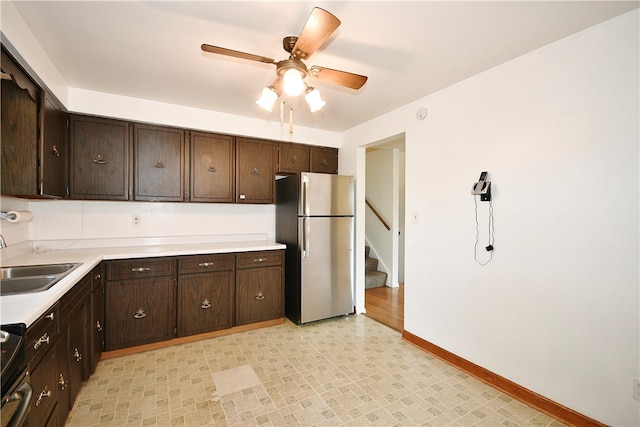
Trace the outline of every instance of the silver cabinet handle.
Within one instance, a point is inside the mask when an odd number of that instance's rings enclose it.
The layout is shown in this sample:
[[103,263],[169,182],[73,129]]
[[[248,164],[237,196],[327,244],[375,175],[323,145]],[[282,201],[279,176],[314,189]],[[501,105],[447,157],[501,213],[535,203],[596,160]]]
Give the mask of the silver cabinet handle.
[[49,398],[53,395],[52,394],[50,390],[48,390],[48,385],[45,385],[44,389],[43,389],[39,395],[39,396],[35,403],[35,406],[39,406],[39,405],[41,402],[42,398]]
[[96,158],[93,161],[94,164],[99,164],[101,165],[106,164],[106,160],[103,159],[101,155],[102,154],[98,154]]
[[54,320],[54,312],[50,313],[44,317],[50,320]]
[[252,170],[252,175],[257,176],[261,173],[256,169],[258,168],[254,168],[253,172]]
[[202,309],[207,309],[211,307],[213,305],[207,300],[209,299],[204,299],[201,306]]
[[198,266],[201,267],[205,268],[211,266],[215,265],[214,264],[213,262],[202,262],[204,263],[199,263]]
[[145,318],[147,315],[143,309],[141,308],[140,307],[134,315],[134,318],[139,319]]
[[82,358],[82,354],[79,353],[78,348],[75,348],[74,351],[73,357],[75,358],[77,362],[80,362]]
[[266,297],[261,293],[263,292],[259,291],[255,298],[257,300],[262,300]]
[[150,270],[150,268],[148,267],[140,267],[136,268],[132,268],[131,271],[134,272],[149,272]]
[[60,385],[60,389],[63,390],[65,390],[68,386],[68,381],[64,378],[63,374],[59,374],[58,384]]
[[255,262],[261,263],[267,261],[267,258],[257,258],[252,260]]
[[217,172],[217,168],[216,170],[215,166],[212,166],[208,167],[207,171],[210,172]]
[[50,338],[47,333],[44,333],[35,343],[33,347],[35,351],[36,350],[43,344],[49,344],[50,342]]
[[163,162],[164,161],[158,160],[154,166],[156,168],[165,168],[165,166]]
[[96,321],[96,329],[98,332],[102,332],[103,328],[101,325],[100,321],[98,321],[100,320]]
[[294,155],[290,160],[290,162],[294,163],[298,163],[298,160],[296,156]]
[[323,159],[321,163],[322,166],[328,166],[329,163],[328,162],[326,159]]
[[60,156],[60,153],[58,148],[55,144],[52,146],[52,150],[51,153],[58,157]]

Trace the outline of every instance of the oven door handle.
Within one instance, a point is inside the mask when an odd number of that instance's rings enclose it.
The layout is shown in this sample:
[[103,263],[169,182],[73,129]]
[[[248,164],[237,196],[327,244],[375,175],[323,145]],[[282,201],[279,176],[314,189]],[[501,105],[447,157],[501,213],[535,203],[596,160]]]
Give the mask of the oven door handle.
[[31,385],[28,383],[23,383],[9,397],[8,401],[19,401],[17,410],[8,422],[7,427],[17,427],[23,425],[30,407],[33,393]]

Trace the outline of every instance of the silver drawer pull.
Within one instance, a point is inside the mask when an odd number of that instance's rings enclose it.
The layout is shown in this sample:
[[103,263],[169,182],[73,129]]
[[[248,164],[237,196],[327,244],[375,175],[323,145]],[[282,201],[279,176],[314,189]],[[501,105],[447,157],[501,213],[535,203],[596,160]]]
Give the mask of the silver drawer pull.
[[47,397],[45,398],[49,398],[53,395],[52,394],[50,390],[48,390],[48,385],[45,385],[44,389],[43,389],[39,395],[39,396],[35,403],[35,406],[39,406],[41,402],[42,398]]
[[93,161],[94,164],[99,164],[101,165],[106,164],[106,160],[104,160],[101,156],[101,154],[98,154],[96,158]]
[[139,319],[145,318],[147,315],[143,309],[141,308],[140,307],[134,315],[134,318]]
[[131,271],[134,272],[149,272],[150,270],[150,268],[148,267],[140,267],[136,268],[132,268]]
[[154,166],[156,168],[165,168],[165,166],[163,162],[164,161],[158,160]]
[[299,162],[298,161],[297,157],[294,155],[290,160],[290,162],[295,163]]
[[323,159],[321,163],[322,166],[328,166],[329,163],[328,163],[326,159]]
[[207,267],[213,266],[215,264],[212,262],[202,262],[204,263],[199,263],[198,266],[206,268]]
[[213,305],[207,300],[209,299],[204,299],[201,306],[202,309],[207,309],[211,307]]
[[58,157],[60,156],[60,152],[57,146],[55,144],[52,146],[52,150],[51,153]]
[[252,261],[260,263],[267,261],[267,258],[257,258]]
[[44,317],[50,320],[54,320],[54,313],[52,313],[54,312],[50,313]]
[[208,172],[217,172],[217,170],[215,166],[211,166],[207,168]]
[[100,321],[98,321],[100,320],[96,321],[96,329],[98,332],[102,332],[103,328],[101,325]]
[[35,342],[33,347],[35,351],[36,350],[43,344],[49,344],[50,342],[50,338],[47,333],[45,333]]
[[59,374],[58,384],[60,385],[60,389],[63,390],[65,390],[68,386],[68,380],[65,380],[63,374]]
[[258,293],[255,298],[257,300],[262,300],[266,297],[261,293],[263,292],[258,292]]
[[260,173],[257,168],[253,168],[255,169],[251,172],[253,174],[251,175],[258,176]]
[[82,354],[79,353],[78,348],[75,348],[74,351],[73,357],[75,358],[77,362],[80,362],[82,358]]

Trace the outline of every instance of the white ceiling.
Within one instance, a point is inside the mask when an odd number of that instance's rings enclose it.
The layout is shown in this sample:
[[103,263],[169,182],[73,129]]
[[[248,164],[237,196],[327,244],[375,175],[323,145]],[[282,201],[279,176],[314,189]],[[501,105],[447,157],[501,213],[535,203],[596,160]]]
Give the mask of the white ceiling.
[[255,103],[263,87],[271,83],[275,76],[275,65],[203,53],[200,48],[202,42],[281,60],[288,56],[280,44],[285,35],[298,35],[314,5],[322,7],[338,17],[343,23],[321,48],[306,61],[307,66],[316,65],[367,75],[370,79],[361,90],[356,91],[322,83],[307,76],[307,82],[318,88],[328,105],[320,112],[312,113],[297,99],[285,99],[286,105],[294,107],[296,125],[335,131],[345,130],[504,62],[638,7],[638,0],[625,2],[609,1],[466,1],[389,1],[323,1],[319,2],[221,1],[16,1],[14,5],[69,86],[153,100],[269,120],[278,121],[280,116],[277,108],[271,113],[264,112]]

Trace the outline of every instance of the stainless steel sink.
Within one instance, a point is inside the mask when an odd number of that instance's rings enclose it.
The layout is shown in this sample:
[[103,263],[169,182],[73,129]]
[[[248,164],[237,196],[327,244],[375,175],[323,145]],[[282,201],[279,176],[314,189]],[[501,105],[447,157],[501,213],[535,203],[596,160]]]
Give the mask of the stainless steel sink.
[[52,287],[64,277],[76,268],[82,263],[65,263],[63,264],[58,264],[27,266],[22,266],[6,267],[0,268],[0,296],[44,291]]

